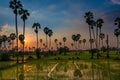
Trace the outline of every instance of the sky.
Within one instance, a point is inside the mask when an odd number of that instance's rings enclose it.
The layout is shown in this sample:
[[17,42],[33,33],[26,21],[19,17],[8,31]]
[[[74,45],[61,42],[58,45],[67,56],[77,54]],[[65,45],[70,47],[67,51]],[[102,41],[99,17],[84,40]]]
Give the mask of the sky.
[[[102,18],[104,21],[105,22],[102,27],[102,32],[109,35],[110,43],[110,45],[111,47],[116,46],[116,38],[114,35],[114,29],[118,28],[114,25],[114,21],[116,17],[120,17],[120,0],[20,0],[24,7],[24,8],[29,10],[30,15],[26,21],[26,39],[28,46],[31,46],[32,43],[35,43],[32,46],[35,46],[36,40],[36,36],[33,28],[32,27],[32,26],[34,22],[38,22],[41,24],[41,28],[39,31],[39,40],[41,37],[44,41],[45,44],[45,35],[43,31],[44,27],[48,27],[53,30],[52,43],[54,46],[54,39],[57,38],[58,40],[58,42],[62,42],[62,38],[64,37],[68,38],[67,39],[66,45],[70,47],[70,45],[73,41],[72,42],[71,36],[74,34],[81,34],[81,40],[85,38],[86,40],[87,38],[87,44],[86,48],[89,48],[89,42],[88,44],[89,35],[88,26],[85,22],[85,17],[84,19],[85,12],[91,11],[94,15],[94,20],[97,20],[98,18]],[[9,8],[9,4],[10,0],[0,0],[0,35],[4,35],[3,34],[10,36],[8,35],[13,32],[15,33],[15,21],[14,19],[15,17],[12,11],[13,10]],[[23,22],[20,18],[20,16],[18,16],[18,22],[19,34],[23,33],[22,32],[23,26]],[[106,41],[106,38],[105,39]],[[105,43],[104,44],[105,46]]]

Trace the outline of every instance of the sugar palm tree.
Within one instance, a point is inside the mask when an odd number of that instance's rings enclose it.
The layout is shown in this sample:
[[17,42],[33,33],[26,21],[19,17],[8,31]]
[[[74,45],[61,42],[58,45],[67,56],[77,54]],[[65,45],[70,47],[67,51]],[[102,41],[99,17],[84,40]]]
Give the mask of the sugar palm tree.
[[60,41],[59,44],[60,48],[62,44]]
[[[21,7],[22,9],[22,5],[20,1],[18,0],[19,1],[15,0],[11,0],[9,3],[9,7],[14,10],[13,11],[13,12],[15,15],[15,19],[16,31],[16,38],[17,50],[18,52],[18,30],[17,19],[18,13],[20,9]],[[17,56],[17,64],[18,62],[18,54]]]
[[[91,20],[93,20],[93,13],[89,11],[90,12],[86,12],[84,18],[85,16],[86,22],[89,26],[89,33],[90,39],[92,39],[91,32]],[[90,47],[92,50],[92,44],[90,42]]]
[[74,45],[73,43],[72,43],[71,42],[72,50]]
[[44,28],[44,32],[46,35],[46,49],[48,47],[48,43],[47,36],[49,32],[49,28],[47,27]]
[[64,47],[65,49],[65,43],[67,39],[66,37],[63,37]]
[[85,48],[86,39],[83,39],[83,42]]
[[40,45],[41,43],[40,47],[42,48],[42,44],[43,40],[41,38],[40,40]]
[[51,49],[51,36],[53,35],[53,31],[50,29],[48,30],[49,42],[49,49]]
[[80,49],[82,41],[83,40],[79,40],[78,43],[78,48]]
[[[26,10],[22,8],[21,8],[19,12],[20,16],[21,14],[21,18],[23,21],[23,34],[25,38],[25,21],[29,18],[27,17],[31,15],[29,13],[28,10]],[[23,48],[23,53],[24,51],[24,47],[25,43],[24,41]]]
[[5,35],[3,35],[2,39],[4,43],[4,47],[6,50],[6,46],[7,36]]
[[[100,35],[102,26],[103,26],[104,20],[103,22],[103,18],[102,20],[101,18],[97,20],[96,23],[96,45],[97,43],[96,47],[98,50],[98,37],[99,39],[99,46],[100,44],[100,37],[97,35]],[[98,32],[99,29],[99,34]]]
[[117,17],[114,22],[115,22],[115,24],[120,30],[120,17]]
[[[103,46],[103,39],[105,38],[105,34],[104,33],[100,33],[99,37],[100,37],[102,44],[102,48]],[[99,44],[99,46],[100,46],[100,45]]]
[[117,41],[117,50],[119,47],[119,39],[118,38],[120,34],[120,29],[115,29],[114,32],[115,37],[116,35]]
[[38,29],[42,28],[41,27],[40,23],[34,23],[32,27],[33,28],[35,28],[35,30],[34,30],[36,34],[37,46],[37,50],[38,48]]
[[[92,44],[92,48],[91,50],[92,52],[93,48],[94,39],[89,39],[90,44]],[[91,54],[91,59],[93,59],[94,54],[95,53],[91,52],[92,56]]]
[[93,20],[90,20],[90,25],[92,30],[93,36],[94,41],[95,39],[95,35],[94,28],[96,24],[97,23]]
[[58,39],[54,39],[54,41],[56,45],[56,49],[59,47],[57,46],[58,44],[57,45]]
[[[24,38],[25,38],[23,34],[20,34],[19,37],[20,42],[23,46],[24,44]],[[23,52],[22,55],[22,62],[24,62],[24,54]],[[23,50],[24,53],[24,51],[24,46],[22,50]]]
[[9,44],[8,48],[9,48],[10,51],[11,39],[10,37],[7,37],[7,40]]
[[12,33],[11,32],[10,37],[12,41],[12,48],[13,50],[14,42],[14,41],[16,37],[15,33]]

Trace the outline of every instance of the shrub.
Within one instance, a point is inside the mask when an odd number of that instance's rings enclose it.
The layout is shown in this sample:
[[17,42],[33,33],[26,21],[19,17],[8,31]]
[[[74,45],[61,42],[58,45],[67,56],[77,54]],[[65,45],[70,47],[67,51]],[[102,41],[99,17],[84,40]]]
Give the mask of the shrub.
[[0,56],[0,61],[9,61],[10,59],[10,54],[6,52],[5,53],[1,53]]
[[74,74],[75,77],[82,77],[82,74],[80,70],[79,69],[75,69],[73,74]]

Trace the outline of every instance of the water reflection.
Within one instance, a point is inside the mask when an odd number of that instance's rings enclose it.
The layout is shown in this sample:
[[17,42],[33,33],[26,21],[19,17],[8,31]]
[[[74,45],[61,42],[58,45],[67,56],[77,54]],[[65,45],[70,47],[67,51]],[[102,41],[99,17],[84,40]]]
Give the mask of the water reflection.
[[48,74],[49,72],[56,63],[57,62],[41,63],[27,64],[21,65],[8,69],[4,70],[0,70],[0,80],[9,80],[7,79],[16,80],[70,80],[68,79],[75,80],[119,80],[120,78],[120,64],[117,62],[111,62],[107,61],[101,62],[102,61],[92,62],[76,61],[75,61],[77,66],[80,71],[82,75],[82,77],[75,77],[73,73],[76,68],[76,67],[70,60],[69,62],[65,63],[67,62],[60,62],[57,66],[53,71],[52,73],[51,71],[51,77],[48,77]]

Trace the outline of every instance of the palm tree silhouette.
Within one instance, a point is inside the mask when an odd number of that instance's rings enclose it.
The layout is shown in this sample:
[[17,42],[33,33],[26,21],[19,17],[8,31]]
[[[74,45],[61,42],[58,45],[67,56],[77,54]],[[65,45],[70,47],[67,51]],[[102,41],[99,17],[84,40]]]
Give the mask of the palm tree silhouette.
[[60,41],[59,44],[60,48],[59,46],[60,49],[62,44]]
[[[89,31],[90,41],[92,39],[91,32],[91,21],[93,18],[93,13],[89,11],[87,13],[86,11],[84,18],[85,16],[86,22],[89,26]],[[92,51],[92,44],[90,42],[90,48]]]
[[[104,33],[100,33],[100,35],[99,36],[102,42],[102,48],[103,46],[103,39],[105,38],[105,34]],[[99,44],[99,46],[100,46],[100,45]]]
[[79,45],[78,43],[78,48],[80,49],[82,41],[83,40],[80,40],[78,41]]
[[7,37],[7,40],[9,44],[8,48],[9,48],[10,51],[11,39],[10,37]]
[[42,49],[42,45],[43,40],[41,39],[40,38],[40,43],[41,45],[40,45]]
[[14,41],[16,37],[15,33],[12,33],[11,32],[10,37],[12,41],[12,48],[13,50],[14,42]]
[[114,22],[115,22],[115,24],[120,30],[120,17],[117,17]]
[[38,48],[38,29],[42,28],[41,27],[40,23],[34,23],[32,27],[33,28],[35,28],[35,30],[34,30],[36,34],[37,46],[37,50]]
[[0,48],[1,50],[3,39],[2,41],[2,36],[0,36]]
[[114,32],[115,37],[116,35],[117,41],[117,51],[119,47],[119,39],[118,38],[120,34],[120,29],[115,29]]
[[6,49],[6,44],[5,44],[7,40],[7,36],[5,35],[3,35],[2,39],[4,43],[4,49]]
[[74,45],[73,43],[72,43],[71,42],[72,50]]
[[63,37],[64,47],[65,49],[65,43],[67,39],[66,37]]
[[49,49],[51,49],[51,36],[53,35],[53,31],[50,29],[48,30],[49,42]]
[[44,32],[46,35],[46,49],[48,47],[48,43],[47,36],[49,32],[49,28],[47,27],[44,28]]
[[[23,34],[20,34],[19,37],[20,42],[23,46],[24,44],[24,38],[25,38]],[[22,62],[24,62],[24,53],[22,53]],[[24,50],[24,46],[22,50],[23,52]]]
[[56,45],[56,49],[59,47],[57,46],[58,44],[57,45],[58,39],[55,39],[54,41]]
[[[19,12],[20,16],[21,14],[21,18],[23,21],[23,34],[25,38],[25,22],[28,18],[29,14],[30,15],[28,11],[29,10],[26,10],[22,8],[21,8]],[[25,43],[24,41],[23,48],[23,54],[24,52],[24,47]]]
[[85,48],[86,39],[83,39],[83,42]]
[[[101,18],[97,20],[96,23],[96,46],[97,50],[98,48],[100,46],[100,37],[97,36],[100,35],[102,26],[103,26],[104,20],[103,22],[103,18],[102,20]],[[98,39],[99,37],[99,46],[98,46]],[[99,32],[98,34],[98,30],[99,28]]]
[[[13,12],[15,15],[15,19],[16,31],[16,39],[17,49],[17,53],[18,51],[18,30],[17,19],[18,13],[20,9],[21,7],[22,9],[22,5],[20,1],[18,0],[19,1],[15,0],[11,0],[9,3],[9,6],[12,10],[13,8]],[[18,62],[18,54],[17,56],[17,64]]]

